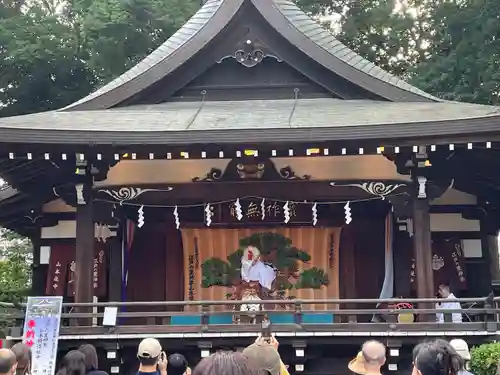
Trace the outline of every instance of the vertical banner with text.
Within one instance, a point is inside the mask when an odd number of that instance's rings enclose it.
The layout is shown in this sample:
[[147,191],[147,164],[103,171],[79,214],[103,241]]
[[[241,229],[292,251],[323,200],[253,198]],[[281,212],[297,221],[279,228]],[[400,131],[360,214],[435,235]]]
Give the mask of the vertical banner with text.
[[62,305],[63,299],[59,296],[53,297],[28,297],[23,337],[23,342],[32,348],[32,364],[31,375],[54,375],[56,364],[56,360],[58,344]]

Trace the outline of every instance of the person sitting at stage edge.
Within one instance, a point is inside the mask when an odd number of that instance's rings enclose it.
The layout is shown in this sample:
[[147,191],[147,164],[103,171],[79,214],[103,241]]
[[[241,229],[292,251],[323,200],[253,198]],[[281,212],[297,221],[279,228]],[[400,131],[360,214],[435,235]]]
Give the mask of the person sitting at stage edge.
[[94,346],[89,344],[81,345],[78,350],[85,355],[86,375],[109,375],[104,371],[100,371],[98,368],[98,358],[96,350]]
[[[436,304],[436,309],[441,309],[458,310],[462,309],[460,303],[456,301],[457,297],[452,293],[448,284],[443,283],[439,285],[438,294],[444,301]],[[462,315],[459,311],[458,313],[452,313],[452,323],[462,323]],[[445,323],[444,313],[436,313],[436,319],[438,323]]]
[[348,365],[349,370],[359,375],[381,375],[381,367],[386,363],[386,349],[384,345],[376,340],[371,340],[364,343],[359,353]]
[[23,343],[18,343],[11,347],[11,351],[16,355],[17,367],[16,371],[16,375],[26,375],[31,374],[31,361],[32,355],[31,348],[27,345]]
[[162,350],[161,343],[160,345],[159,341],[153,338],[146,338],[139,344],[137,356],[140,364],[139,369],[137,375],[167,375],[167,359],[165,354]]
[[288,371],[285,365],[284,365],[278,352],[279,343],[273,335],[271,338],[264,338],[259,336],[254,343],[249,346],[242,351],[242,354],[248,359],[250,363],[257,367],[260,371],[264,371],[271,375],[289,375]]
[[241,353],[237,352],[222,351],[213,354],[208,357],[202,359],[193,371],[193,375],[262,375],[262,372],[254,365]]
[[438,339],[433,341],[420,343],[413,349],[413,368],[412,375],[459,375],[462,365],[462,361],[460,357],[450,344],[446,340]]
[[451,348],[452,347],[453,347],[462,360],[462,367],[459,373],[459,375],[473,375],[472,373],[468,371],[469,365],[469,361],[471,360],[471,356],[467,342],[462,339],[454,339],[450,341]]
[[0,375],[14,375],[17,367],[16,356],[11,350],[7,349],[0,349]]

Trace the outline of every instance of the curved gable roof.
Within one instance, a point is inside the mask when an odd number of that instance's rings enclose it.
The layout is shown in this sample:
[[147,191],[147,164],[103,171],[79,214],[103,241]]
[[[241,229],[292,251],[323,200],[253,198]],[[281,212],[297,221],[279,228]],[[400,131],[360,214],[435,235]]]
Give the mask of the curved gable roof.
[[208,0],[198,12],[170,38],[142,61],[120,76],[84,98],[62,109],[63,110],[81,110],[104,109],[113,107],[153,84],[174,71],[203,48],[222,31],[245,2],[252,2],[267,22],[279,33],[300,50],[331,71],[361,87],[391,101],[439,101],[439,99],[424,92],[376,66],[356,53],[340,42],[328,31],[297,7],[291,0]]
[[309,56],[314,56],[315,60],[330,70],[354,83],[391,101],[439,101],[441,100],[409,84],[398,77],[391,74],[364,58],[336,39],[332,33],[326,30],[318,23],[300,9],[291,0],[251,0],[266,20],[283,36]]

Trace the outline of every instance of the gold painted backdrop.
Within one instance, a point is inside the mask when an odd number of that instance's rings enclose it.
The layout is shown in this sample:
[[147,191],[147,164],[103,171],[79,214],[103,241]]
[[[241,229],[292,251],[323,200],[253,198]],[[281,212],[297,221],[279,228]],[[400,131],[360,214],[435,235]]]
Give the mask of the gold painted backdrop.
[[[335,227],[319,228],[301,227],[293,228],[246,228],[236,229],[204,228],[198,229],[188,228],[182,229],[182,237],[184,253],[185,285],[185,300],[227,300],[227,294],[232,292],[232,288],[227,286],[212,286],[207,288],[202,286],[202,263],[209,259],[217,258],[226,263],[229,256],[239,249],[241,239],[245,238],[258,233],[274,233],[279,234],[291,240],[293,246],[307,253],[311,257],[308,262],[297,261],[298,273],[315,268],[323,270],[328,277],[328,285],[323,285],[318,289],[308,288],[294,289],[288,292],[288,295],[292,295],[299,299],[323,299],[339,297],[339,248],[341,228]],[[303,308],[313,308],[319,310],[330,308],[333,306],[317,305]]]

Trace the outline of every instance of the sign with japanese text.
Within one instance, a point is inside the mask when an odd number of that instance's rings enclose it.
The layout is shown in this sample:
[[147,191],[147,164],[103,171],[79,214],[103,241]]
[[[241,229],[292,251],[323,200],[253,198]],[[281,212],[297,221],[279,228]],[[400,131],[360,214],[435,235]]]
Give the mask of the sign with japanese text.
[[[218,204],[214,205],[212,209],[213,214],[212,219],[214,223],[235,223],[239,222],[248,223],[283,223],[285,220],[285,209],[286,201],[279,201],[268,199],[242,198],[238,200],[240,205],[241,213],[241,219],[238,219],[238,209],[236,201],[228,203]],[[297,222],[311,221],[311,209],[312,205],[308,204],[301,204],[293,202],[288,202],[287,208],[288,208],[289,219],[290,223]]]
[[32,364],[31,375],[54,375],[55,371],[61,316],[62,305],[63,301],[62,297],[28,297],[23,337],[23,342],[32,348]]

